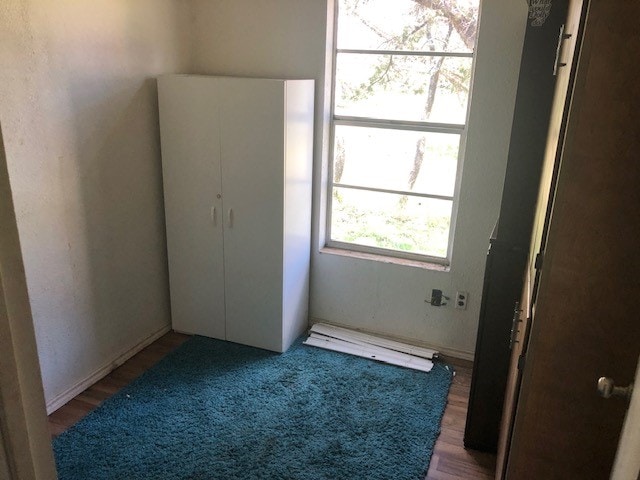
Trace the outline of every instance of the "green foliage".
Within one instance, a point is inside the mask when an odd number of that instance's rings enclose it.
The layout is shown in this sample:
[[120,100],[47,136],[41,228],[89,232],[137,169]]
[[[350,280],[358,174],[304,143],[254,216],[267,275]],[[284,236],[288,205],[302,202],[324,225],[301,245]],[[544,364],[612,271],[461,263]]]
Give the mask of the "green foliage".
[[448,241],[450,218],[446,216],[431,217],[426,219],[417,217],[399,202],[394,211],[390,214],[366,205],[356,205],[347,202],[335,191],[333,196],[332,233],[332,239],[340,241],[388,249],[428,255],[438,257],[445,257]]
[[[390,92],[385,101],[392,102],[400,96],[408,94],[418,98],[424,120],[429,120],[437,97],[442,98],[436,112],[466,105],[471,77],[471,61],[445,55],[361,55],[368,60],[347,58],[352,62],[347,79],[337,75],[336,105],[347,108],[369,103],[377,108],[381,92]],[[407,6],[406,0],[339,0],[340,17],[347,16],[358,32],[364,32],[369,46],[374,50],[437,52],[471,51],[475,41],[477,7],[453,0],[407,0],[414,2],[405,17],[397,17],[395,23],[383,17],[372,7],[386,1],[388,5]],[[451,218],[449,214],[426,214],[425,209],[416,207],[415,197],[400,196],[394,206],[390,196],[385,208],[377,208],[363,201],[348,201],[334,191],[332,218],[332,238],[338,241],[440,257],[446,257]],[[424,158],[425,146],[417,141],[412,171],[408,173],[406,192],[411,191],[419,176]],[[348,159],[348,152],[343,148],[340,152],[340,173]],[[439,152],[447,157],[456,157],[457,149],[455,153]],[[397,18],[405,18],[407,23],[398,25]],[[374,62],[366,64],[373,57]]]
[[[429,51],[446,51],[451,47],[452,35],[457,36],[457,44],[469,44],[470,31],[461,27],[476,23],[477,10],[471,9],[465,11],[455,7],[455,2],[428,2],[416,0],[410,24],[404,25],[400,32],[388,32],[383,25],[367,16],[367,6],[374,2],[367,0],[341,0],[340,8],[348,15],[358,19],[379,39],[378,50]],[[373,95],[376,89],[387,90],[392,86],[396,91],[399,87],[401,92],[424,96],[425,105],[433,105],[433,88],[429,88],[430,82],[436,82],[439,88],[455,93],[467,95],[471,71],[470,66],[442,61],[441,57],[418,57],[386,55],[372,68],[368,79],[353,87],[344,82],[341,86],[346,98],[352,101],[363,100]],[[471,31],[475,36],[475,28]]]

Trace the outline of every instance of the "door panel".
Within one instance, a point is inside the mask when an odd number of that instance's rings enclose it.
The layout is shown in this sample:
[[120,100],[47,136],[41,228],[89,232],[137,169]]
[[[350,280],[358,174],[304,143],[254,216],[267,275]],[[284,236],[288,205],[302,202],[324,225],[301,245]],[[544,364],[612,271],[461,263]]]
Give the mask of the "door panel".
[[548,225],[552,211],[556,180],[562,145],[566,128],[566,121],[570,97],[569,93],[574,80],[578,41],[581,36],[581,21],[583,17],[583,0],[571,0],[568,5],[567,16],[562,29],[562,38],[558,38],[557,63],[565,66],[556,68],[556,84],[549,122],[549,127],[532,230],[532,235],[520,304],[520,322],[516,325],[517,341],[513,346],[499,441],[496,478],[502,479],[506,473],[509,446],[511,441],[513,425],[522,377],[519,365],[521,357],[525,358],[531,325],[530,320],[533,316],[539,271],[536,267],[538,255],[543,256],[547,234]]
[[605,400],[597,395],[596,384],[599,376],[610,376],[625,385],[632,382],[640,347],[640,324],[634,314],[640,291],[637,274],[640,269],[640,256],[636,254],[640,228],[638,209],[640,202],[640,171],[638,135],[640,86],[636,80],[640,72],[637,59],[640,55],[637,28],[640,4],[634,0],[619,1],[591,0],[566,134],[544,261],[541,274],[506,478],[583,479],[605,479],[609,477],[625,412],[625,403]]
[[282,349],[283,220],[284,174],[284,81],[241,79],[219,79],[221,86],[221,116],[222,168],[225,224],[224,237],[225,259],[227,340],[277,351]]
[[173,328],[186,333],[196,333],[221,339],[225,338],[222,216],[222,201],[216,196],[221,192],[219,158],[219,124],[213,79],[203,77],[181,76],[163,76],[158,81],[165,207],[170,283],[171,305]]

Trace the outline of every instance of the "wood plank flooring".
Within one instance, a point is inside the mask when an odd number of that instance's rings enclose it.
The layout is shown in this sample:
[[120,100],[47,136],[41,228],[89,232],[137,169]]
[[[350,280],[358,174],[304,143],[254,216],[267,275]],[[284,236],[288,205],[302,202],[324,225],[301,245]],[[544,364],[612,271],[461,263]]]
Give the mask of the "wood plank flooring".
[[453,358],[445,358],[446,362],[454,367],[456,373],[449,392],[447,404],[443,417],[441,427],[441,433],[437,440],[426,480],[451,480],[455,479],[484,480],[494,479],[495,471],[496,455],[483,453],[472,450],[466,450],[463,445],[463,440],[470,389],[472,368],[472,362]]
[[[442,421],[441,433],[437,441],[426,480],[451,480],[455,479],[476,480],[494,479],[495,456],[463,449],[463,437],[468,401],[471,376],[471,362],[454,359],[447,359],[447,363],[454,366],[456,373],[449,393],[447,406]],[[188,339],[187,335],[170,332],[143,350],[128,361],[49,416],[49,425],[52,436],[56,436],[74,424],[95,408],[103,401],[114,394],[156,363],[167,354]]]
[[189,336],[170,332],[151,344],[115,370],[64,405],[49,416],[49,425],[52,436],[58,435],[76,423],[105,400],[117,392],[155,364],[167,354],[176,348],[189,338]]

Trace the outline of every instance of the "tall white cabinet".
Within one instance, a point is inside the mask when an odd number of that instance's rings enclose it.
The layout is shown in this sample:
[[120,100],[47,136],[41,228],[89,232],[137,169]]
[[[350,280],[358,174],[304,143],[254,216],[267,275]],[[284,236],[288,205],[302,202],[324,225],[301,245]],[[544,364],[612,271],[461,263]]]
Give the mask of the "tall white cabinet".
[[199,76],[195,75],[166,75],[158,78],[158,86],[165,209],[173,328],[181,332],[198,334],[280,352],[285,351],[307,325],[308,313],[314,85],[313,80],[286,80]]

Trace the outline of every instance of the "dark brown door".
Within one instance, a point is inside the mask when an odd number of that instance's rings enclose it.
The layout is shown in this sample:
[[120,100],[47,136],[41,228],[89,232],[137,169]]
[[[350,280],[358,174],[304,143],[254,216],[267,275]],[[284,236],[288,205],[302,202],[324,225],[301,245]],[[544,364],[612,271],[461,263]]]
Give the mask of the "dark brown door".
[[640,88],[640,39],[637,27],[640,21],[640,3],[635,0],[592,0],[589,7],[568,121],[536,300],[532,310],[532,324],[507,467],[507,479],[604,479],[609,477],[627,404],[621,399],[604,399],[598,396],[596,386],[599,376],[609,376],[624,384],[632,383],[640,347],[640,322],[637,318],[637,302],[640,297]]
[[547,74],[556,76],[556,82],[538,194],[528,258],[523,280],[523,289],[520,301],[515,308],[510,342],[512,351],[499,439],[496,472],[496,479],[504,479],[508,457],[508,449],[511,442],[513,425],[522,377],[522,361],[526,358],[527,348],[541,271],[540,267],[545,251],[550,219],[553,211],[555,189],[567,124],[572,89],[574,84],[578,57],[587,6],[583,0],[569,0],[566,18],[559,29],[554,69],[549,68]]

